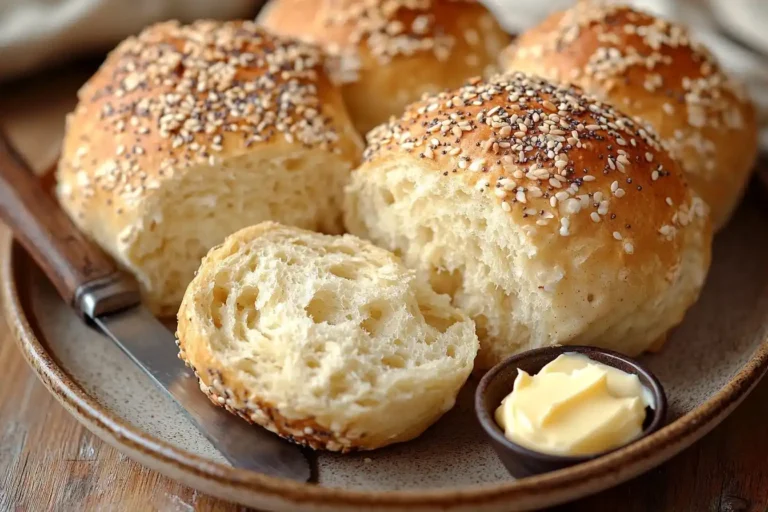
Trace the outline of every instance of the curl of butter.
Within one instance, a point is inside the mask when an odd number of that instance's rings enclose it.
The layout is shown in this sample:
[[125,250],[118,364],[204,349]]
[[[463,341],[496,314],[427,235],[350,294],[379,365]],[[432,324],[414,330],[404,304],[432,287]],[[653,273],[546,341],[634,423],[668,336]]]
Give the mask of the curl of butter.
[[652,393],[642,385],[637,376],[594,361],[583,355],[575,353],[565,353],[546,365],[534,377],[520,369],[513,390],[502,402],[494,416],[508,439],[532,450],[557,455],[589,455],[616,448],[630,442],[641,435],[647,407],[655,408]]

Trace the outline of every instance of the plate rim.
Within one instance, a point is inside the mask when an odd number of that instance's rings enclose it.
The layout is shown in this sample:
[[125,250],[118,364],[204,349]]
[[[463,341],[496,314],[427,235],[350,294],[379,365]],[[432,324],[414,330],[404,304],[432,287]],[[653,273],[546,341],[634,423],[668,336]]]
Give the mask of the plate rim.
[[[28,292],[20,291],[17,282],[23,269],[31,260],[7,229],[0,240],[0,294],[7,323],[26,361],[53,396],[87,428],[119,450],[146,456],[156,464],[153,468],[176,480],[189,485],[189,480],[202,481],[213,486],[223,486],[239,495],[218,493],[206,484],[205,492],[250,504],[239,499],[242,492],[264,502],[327,508],[342,507],[357,510],[361,507],[379,510],[454,508],[470,507],[474,510],[501,505],[518,510],[560,503],[601,491],[630,479],[662,463],[692,444],[721,422],[748,394],[768,371],[768,336],[761,341],[748,360],[729,382],[699,406],[647,437],[605,456],[574,467],[522,479],[444,489],[365,491],[300,483],[228,466],[180,449],[133,426],[101,405],[75,382],[48,352],[36,333],[34,315],[28,312]],[[169,466],[183,474],[185,481],[169,471]],[[139,463],[149,465],[142,459]]]

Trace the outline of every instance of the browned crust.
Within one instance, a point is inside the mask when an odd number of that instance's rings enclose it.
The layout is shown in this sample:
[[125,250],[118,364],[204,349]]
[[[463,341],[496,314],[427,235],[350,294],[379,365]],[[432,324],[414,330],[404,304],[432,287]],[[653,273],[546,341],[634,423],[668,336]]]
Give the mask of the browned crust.
[[[252,151],[287,134],[298,144],[339,152],[349,161],[356,161],[359,149],[357,137],[349,138],[348,122],[339,91],[325,75],[323,55],[316,47],[290,39],[272,36],[251,22],[200,21],[187,26],[172,22],[154,25],[122,43],[111,53],[98,71],[80,90],[78,107],[68,117],[62,156],[58,169],[59,197],[72,216],[87,227],[104,223],[122,225],[121,216],[129,215],[137,199],[151,192],[157,183],[172,178],[174,173],[199,163],[225,158]],[[314,126],[306,124],[309,109],[316,111]],[[252,101],[261,101],[262,111],[247,106]],[[236,91],[243,96],[239,99],[227,98],[227,93]]]
[[[272,32],[299,38],[316,43],[335,53],[354,49],[384,63],[392,58],[432,54],[441,60],[454,52],[456,40],[451,44],[443,44],[442,38],[466,39],[461,29],[466,26],[464,19],[476,19],[489,12],[483,5],[474,0],[428,0],[417,2],[398,0],[385,1],[379,0],[359,1],[355,0],[330,1],[326,0],[275,0],[259,17],[258,22]],[[502,31],[496,24],[485,29]]]
[[[628,261],[661,260],[664,268],[675,268],[685,239],[677,233],[699,228],[707,239],[711,236],[708,217],[700,208],[692,209],[693,197],[679,165],[663,148],[657,136],[617,110],[574,87],[559,86],[545,80],[518,73],[508,73],[483,81],[474,79],[460,89],[431,96],[411,105],[404,114],[370,133],[363,163],[356,173],[373,172],[379,163],[403,158],[420,159],[426,171],[440,174],[440,180],[459,181],[469,193],[488,196],[512,215],[516,224],[531,226],[542,232],[557,232],[566,216],[571,226],[580,225],[587,233],[595,233],[595,241],[614,248],[632,241],[632,250],[620,256]],[[574,214],[564,215],[557,196],[573,186],[578,191],[565,196],[570,199],[587,194],[591,200]],[[562,135],[552,136],[544,132],[543,119],[554,115],[564,125],[556,124]],[[531,178],[528,171],[535,167],[550,174],[548,179]],[[602,210],[593,199],[598,192],[610,204]],[[556,154],[549,146],[558,136],[564,141]],[[574,131],[581,137],[576,144],[564,140]],[[566,157],[567,165],[559,168],[556,158]],[[557,110],[568,97],[568,112]],[[489,118],[499,113],[506,117],[494,122]],[[623,153],[627,166],[615,164]],[[675,226],[675,234],[668,236],[666,226]],[[599,222],[592,222],[594,212],[601,212]],[[524,132],[519,126],[523,121],[529,125]],[[505,193],[503,184],[515,184]],[[521,97],[518,103],[509,97]]]
[[[524,33],[501,54],[501,68],[542,75],[546,78],[575,84],[611,103],[628,114],[640,118],[654,127],[686,172],[686,178],[712,209],[713,223],[717,229],[726,222],[739,200],[757,156],[757,128],[756,111],[743,86],[726,74],[710,52],[691,38],[686,28],[614,1],[586,0],[566,11],[553,13],[539,25]],[[651,35],[639,35],[638,30],[647,30]]]
[[[337,154],[341,164],[356,165],[363,146],[347,114],[341,94],[325,73],[323,53],[316,47],[290,38],[273,36],[249,21],[224,22],[201,20],[190,25],[168,22],[153,25],[118,45],[78,93],[78,106],[67,118],[67,128],[57,174],[59,202],[79,228],[128,269],[139,273],[143,270],[130,251],[142,236],[152,237],[157,218],[147,218],[159,202],[174,194],[167,187],[201,166],[216,166],[241,155],[270,151],[287,153],[302,148]],[[144,301],[156,314],[167,315],[179,305],[169,303],[161,288],[144,293]],[[318,219],[318,226],[331,225],[338,219]],[[258,170],[238,169],[244,173]]]
[[438,0],[424,0],[417,2],[398,0],[388,1],[274,0],[257,21],[273,32],[294,37],[317,44],[334,57],[328,60],[332,76],[340,83],[346,104],[358,130],[364,134],[393,115],[398,115],[410,102],[418,100],[422,94],[459,86],[467,77],[487,74],[488,70],[496,67],[498,54],[511,39],[484,6],[474,1]]
[[179,339],[176,344],[180,347],[179,358],[183,360],[187,366],[193,370],[199,382],[200,388],[214,405],[221,407],[251,424],[260,426],[294,443],[317,450],[337,451],[343,453],[367,449],[363,446],[351,446],[347,438],[321,426],[311,418],[306,418],[299,420],[289,420],[280,414],[278,408],[268,402],[252,397],[245,401],[240,400],[231,387],[227,387],[221,371],[209,368],[202,373],[207,377],[202,377],[198,371],[188,360]]

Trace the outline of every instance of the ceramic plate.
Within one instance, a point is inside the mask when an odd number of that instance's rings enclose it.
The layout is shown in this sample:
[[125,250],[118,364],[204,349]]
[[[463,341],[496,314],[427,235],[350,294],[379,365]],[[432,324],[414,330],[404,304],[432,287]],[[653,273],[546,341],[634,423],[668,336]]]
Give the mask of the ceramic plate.
[[413,510],[444,510],[459,511],[524,510],[557,504],[611,487],[656,466],[690,445],[724,419],[755,385],[768,367],[768,239],[764,234],[768,215],[755,196],[745,202],[735,219],[716,239],[712,271],[702,296],[661,352],[641,359],[662,380],[669,398],[669,424],[657,433],[609,455],[569,469],[520,480],[512,480],[486,441],[474,416],[471,400],[476,381],[468,382],[455,408],[416,441],[357,455],[316,455],[316,483],[300,484],[232,468],[189,423],[178,407],[155,388],[108,339],[83,324],[67,307],[25,253],[9,236],[4,242],[1,276],[6,313],[25,357],[57,399],[99,437],[145,465],[204,492],[264,510],[390,511]]

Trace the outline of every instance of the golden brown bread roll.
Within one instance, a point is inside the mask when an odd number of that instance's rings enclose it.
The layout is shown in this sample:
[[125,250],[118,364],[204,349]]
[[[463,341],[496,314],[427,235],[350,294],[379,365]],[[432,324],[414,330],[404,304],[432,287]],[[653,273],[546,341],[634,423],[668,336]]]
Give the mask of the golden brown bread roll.
[[573,83],[632,116],[636,116],[653,126],[668,146],[673,156],[679,159],[690,183],[710,206],[713,224],[717,229],[725,224],[739,202],[757,155],[756,111],[742,87],[724,73],[712,55],[702,46],[692,41],[685,28],[613,1],[593,0],[579,2],[569,10],[553,14],[538,26],[522,34],[518,40],[504,52],[501,60],[503,69],[538,75],[551,80]]
[[358,161],[362,144],[349,119],[340,94],[324,74],[321,51],[307,44],[266,34],[252,22],[221,22],[201,21],[185,27],[173,22],[155,25],[119,45],[93,77],[80,89],[78,106],[69,117],[58,174],[58,199],[77,225],[139,279],[147,305],[158,315],[174,315],[193,273],[208,249],[236,230],[268,218],[307,228],[335,232],[341,230],[341,195],[350,170]]
[[451,305],[448,296],[436,294],[394,255],[354,236],[328,236],[267,222],[235,232],[207,255],[186,293],[178,316],[180,356],[197,372],[201,388],[215,404],[298,443],[331,451],[369,450],[416,437],[453,406],[459,390],[471,372],[478,345],[472,321]]
[[466,78],[483,74],[489,66],[495,66],[499,53],[510,39],[486,8],[472,0],[272,0],[257,20],[272,32],[296,37],[318,44],[335,57],[335,77],[342,83],[344,99],[357,129],[363,134],[393,115],[399,115],[407,104],[420,98],[423,93],[458,87]]
[[372,131],[362,166],[353,172],[346,196],[345,219],[349,231],[400,254],[406,263],[429,278],[435,291],[451,294],[454,304],[475,319],[481,344],[476,367],[487,368],[515,352],[553,344],[583,344],[600,346],[635,355],[645,350],[681,321],[688,307],[697,299],[710,263],[711,231],[705,205],[688,187],[678,164],[663,150],[657,137],[623,114],[574,88],[559,87],[517,72],[470,83],[460,89],[435,95],[410,106],[402,117]]

